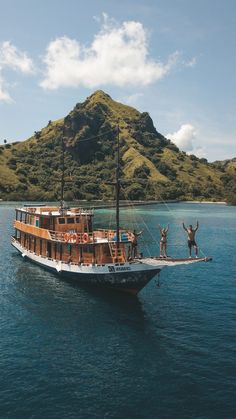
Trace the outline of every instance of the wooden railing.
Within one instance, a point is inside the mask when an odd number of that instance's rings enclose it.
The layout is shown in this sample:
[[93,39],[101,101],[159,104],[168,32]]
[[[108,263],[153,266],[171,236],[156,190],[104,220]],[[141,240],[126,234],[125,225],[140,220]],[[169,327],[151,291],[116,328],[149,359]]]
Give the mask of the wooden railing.
[[31,235],[39,237],[43,239],[51,240],[51,236],[49,230],[40,228],[32,225],[26,224],[23,222],[19,221],[15,221],[14,224],[14,228],[27,234],[31,234]]
[[[106,242],[116,242],[116,230],[97,230],[89,233],[86,232],[82,233],[73,232],[69,232],[61,233],[63,232],[50,231],[51,240],[69,243],[84,244],[90,244]],[[133,241],[133,234],[125,230],[120,231],[120,242],[129,242]]]
[[[26,212],[33,215],[41,215],[44,213],[49,213],[49,214],[56,211],[57,212],[59,212],[59,208],[57,207],[47,207],[45,206],[39,207],[35,206],[37,207],[29,207],[19,208],[20,211]],[[65,209],[64,211],[64,215],[68,215],[68,216],[72,214],[76,216],[83,215],[92,215],[94,214],[94,210],[92,209],[84,209],[80,207],[78,207],[76,208]]]
[[[108,230],[102,229],[87,233],[88,232],[80,233],[74,231],[62,232],[45,229],[24,223],[26,222],[16,221],[14,223],[14,228],[27,234],[42,238],[43,239],[72,244],[74,243],[79,244],[85,244],[104,243],[108,242],[115,243],[116,241],[116,230]],[[134,237],[132,233],[125,230],[120,230],[120,242],[132,242]]]

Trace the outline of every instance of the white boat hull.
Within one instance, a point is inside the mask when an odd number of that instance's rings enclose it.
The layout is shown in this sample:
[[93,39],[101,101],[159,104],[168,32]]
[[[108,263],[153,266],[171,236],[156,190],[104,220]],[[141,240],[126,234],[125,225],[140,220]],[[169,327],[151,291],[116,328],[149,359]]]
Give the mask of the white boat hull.
[[139,259],[124,263],[113,263],[101,265],[67,263],[38,255],[33,252],[28,250],[21,246],[19,242],[13,238],[12,241],[12,245],[21,253],[22,257],[26,258],[35,263],[61,276],[74,279],[81,283],[88,285],[96,285],[100,287],[107,287],[129,292],[133,294],[137,294],[154,276],[160,272],[163,266],[160,264],[156,265],[146,264],[144,258],[143,260]]
[[97,264],[84,264],[68,263],[39,255],[21,246],[21,244],[14,238],[12,238],[12,245],[20,252],[22,256],[39,265],[61,276],[74,279],[86,285],[96,285],[100,287],[107,287],[129,292],[136,295],[149,281],[165,267],[181,265],[187,265],[200,262],[208,262],[212,258],[194,258],[182,259],[151,257],[145,257],[136,259],[123,263],[112,263],[99,265]]

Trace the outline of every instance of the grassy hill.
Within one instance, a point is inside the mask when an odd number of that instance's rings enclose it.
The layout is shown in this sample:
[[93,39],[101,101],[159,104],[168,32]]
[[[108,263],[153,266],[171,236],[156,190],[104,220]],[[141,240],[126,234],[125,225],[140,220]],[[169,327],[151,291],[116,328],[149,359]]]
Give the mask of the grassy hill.
[[65,118],[53,122],[49,121],[48,125],[25,141],[6,144],[0,147],[0,198],[11,200],[58,200],[60,195],[62,137],[65,145],[65,162],[66,184],[65,198],[69,200],[78,199],[109,199],[114,197],[114,188],[106,183],[115,178],[115,162],[117,139],[116,128],[119,124],[121,149],[122,199],[191,199],[224,200],[231,194],[236,194],[236,158],[230,161],[209,163],[204,159],[199,159],[193,155],[188,156],[156,130],[148,113],[141,113],[135,109],[112,100],[110,96],[101,91],[97,91],[86,99],[84,103],[78,103],[72,111]]

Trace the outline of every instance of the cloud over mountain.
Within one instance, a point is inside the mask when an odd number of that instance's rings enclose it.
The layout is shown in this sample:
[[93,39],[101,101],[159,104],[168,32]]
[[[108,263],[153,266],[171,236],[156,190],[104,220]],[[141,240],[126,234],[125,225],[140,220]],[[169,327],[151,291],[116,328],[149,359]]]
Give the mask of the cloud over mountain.
[[196,131],[193,125],[189,124],[183,124],[178,131],[175,132],[171,134],[171,133],[167,134],[166,137],[171,140],[182,150],[187,151],[185,152],[192,151],[194,147],[193,143],[196,138]]
[[197,139],[197,132],[194,126],[190,124],[182,124],[179,130],[171,134],[171,133],[167,134],[166,137],[174,142],[180,150],[184,151],[188,153],[193,153],[197,156],[200,157],[204,157],[205,155],[205,151],[203,147],[199,147],[196,143]]
[[178,53],[171,54],[165,64],[151,58],[148,51],[148,38],[147,31],[140,22],[134,21],[127,21],[119,25],[113,20],[104,15],[104,21],[100,30],[95,36],[89,48],[77,41],[66,36],[57,38],[48,45],[43,60],[46,67],[43,80],[40,85],[45,89],[56,89],[60,87],[73,87],[82,86],[91,88],[109,84],[120,86],[129,85],[137,86],[150,84],[162,78],[171,71],[178,59]]

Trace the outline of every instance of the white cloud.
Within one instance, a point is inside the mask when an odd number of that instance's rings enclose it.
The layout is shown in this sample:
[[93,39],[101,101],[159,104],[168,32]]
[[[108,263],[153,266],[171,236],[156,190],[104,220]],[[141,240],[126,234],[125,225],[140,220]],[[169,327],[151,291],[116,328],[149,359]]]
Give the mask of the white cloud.
[[5,88],[4,83],[4,81],[0,73],[0,102],[11,103],[12,101],[12,99],[9,94]]
[[58,38],[49,43],[43,60],[46,66],[44,79],[41,83],[41,86],[46,89],[56,89],[60,87],[81,86],[92,88],[107,84],[111,84],[119,86],[130,85],[147,85],[160,79],[170,72],[175,65],[178,59],[178,53],[173,53],[165,64],[152,59],[149,55],[148,50],[148,39],[147,32],[140,22],[132,21],[123,22],[119,27],[113,19],[109,19],[104,13],[102,28],[94,38],[90,46],[86,47],[76,40],[66,36]]
[[192,151],[193,149],[193,141],[195,140],[196,136],[196,131],[193,125],[189,124],[183,124],[178,131],[171,134],[170,133],[166,135],[167,138],[171,140],[182,150],[187,152],[188,151]]
[[0,43],[0,101],[8,103],[14,102],[13,101],[9,93],[6,89],[5,85],[6,85],[5,81],[2,76],[2,70],[9,68],[15,71],[17,70],[25,74],[29,74],[34,72],[33,61],[27,56],[26,52],[22,52],[13,45],[8,41]]
[[1,43],[0,44],[0,63],[1,67],[9,67],[14,70],[19,70],[23,73],[32,73],[33,71],[33,63],[31,59],[27,56],[26,52],[22,52],[19,50],[12,44],[8,41],[5,42]]
[[205,148],[196,144],[197,140],[197,132],[195,128],[192,124],[183,124],[178,131],[175,132],[171,134],[171,133],[167,134],[166,137],[176,144],[179,149],[188,153],[189,154],[194,154],[198,157],[205,157]]
[[1,85],[0,88],[0,102],[12,103],[13,101],[8,92],[3,89]]
[[193,148],[193,153],[190,154],[193,154],[199,158],[206,158],[206,154],[207,155],[205,147],[198,147],[194,149]]

